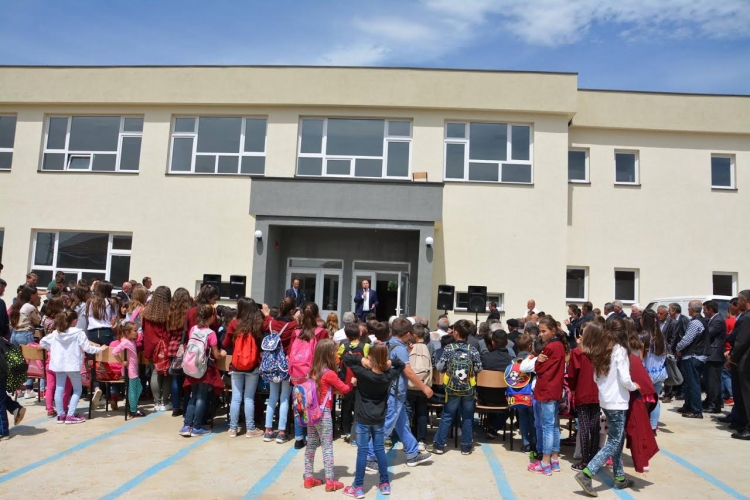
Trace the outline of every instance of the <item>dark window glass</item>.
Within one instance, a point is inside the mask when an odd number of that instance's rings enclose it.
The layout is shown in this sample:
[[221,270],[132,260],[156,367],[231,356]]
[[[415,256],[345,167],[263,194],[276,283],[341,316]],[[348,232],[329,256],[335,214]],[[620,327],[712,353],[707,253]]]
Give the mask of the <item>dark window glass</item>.
[[635,273],[631,271],[615,271],[615,299],[623,301],[635,301]]
[[106,269],[106,264],[109,235],[104,233],[59,232],[57,263],[57,267],[62,268],[85,269]]
[[116,167],[117,155],[113,154],[95,154],[93,158],[92,171],[115,171]]
[[13,154],[12,152],[0,152],[0,170],[7,170],[11,169]]
[[59,149],[57,150],[65,149],[68,119],[67,117],[50,117],[49,122],[47,144],[47,149]]
[[405,142],[388,142],[387,176],[404,177],[408,175],[409,167],[409,143]]
[[241,123],[242,118],[232,118],[200,117],[199,120],[197,151],[208,153],[239,153],[240,149]]
[[[44,270],[32,269],[31,272],[37,273],[37,287],[45,287],[46,289],[47,284],[53,281],[54,272],[51,270]],[[66,275],[66,282],[67,280],[67,273]]]
[[532,183],[531,166],[522,164],[503,164],[502,169],[502,182],[528,183]]
[[301,126],[301,145],[300,152],[303,153],[318,154],[322,153],[322,142],[324,123],[324,119],[303,119]]
[[218,169],[218,173],[223,174],[237,174],[239,166],[239,157],[235,156],[219,156]]
[[351,175],[351,160],[347,159],[345,160],[328,160],[326,163],[326,171],[327,175]]
[[483,123],[470,123],[470,149],[469,160],[506,160],[507,154],[507,124]]
[[733,276],[729,275],[721,275],[713,274],[713,295],[733,296]]
[[346,119],[329,119],[328,124],[326,142],[326,155],[363,156],[383,156],[383,145],[385,120]]
[[453,179],[464,179],[464,168],[465,148],[465,144],[446,144],[446,178]]
[[316,158],[300,157],[298,160],[298,175],[315,175],[319,176],[322,175],[322,158]]
[[355,159],[355,171],[354,175],[357,177],[382,177],[382,160],[378,159]]
[[465,138],[465,131],[466,127],[464,123],[448,123],[446,127],[446,134],[448,138]]
[[120,117],[114,116],[73,116],[71,120],[70,136],[68,149],[71,151],[117,151],[118,145],[120,122]]
[[568,269],[566,276],[566,298],[571,299],[585,299],[585,269]]
[[568,181],[586,181],[586,151],[568,151]]
[[112,255],[110,263],[110,277],[109,281],[119,288],[122,283],[129,280],[130,268],[130,256]]
[[616,182],[627,183],[636,183],[636,174],[635,155],[631,153],[616,153]]
[[711,170],[712,186],[721,187],[732,187],[731,174],[731,159],[727,157],[711,157]]
[[129,118],[124,118],[123,130],[126,132],[143,132],[143,123],[144,119],[139,117],[140,118]]
[[246,119],[244,147],[244,152],[265,152],[266,127],[266,119]]
[[139,168],[139,162],[142,138],[138,137],[123,137],[120,162],[120,171],[137,171]]
[[492,181],[497,182],[499,178],[498,163],[473,163],[469,163],[469,180],[474,181]]
[[16,116],[0,116],[0,148],[14,148],[14,143],[16,127]]
[[174,131],[180,133],[193,133],[195,130],[195,118],[175,118],[175,124]]
[[512,126],[512,145],[511,160],[530,160],[530,127],[526,126]]
[[265,157],[253,156],[244,156],[241,160],[241,174],[264,174]]
[[54,251],[55,233],[39,232],[36,238],[36,246],[34,260],[34,265],[39,266],[51,266],[53,263]]
[[210,155],[209,156],[203,155],[196,155],[195,162],[195,173],[216,173],[216,156]]
[[112,246],[113,250],[131,250],[132,246],[132,236],[128,235],[113,235],[113,242]]
[[64,153],[45,153],[43,163],[42,169],[50,171],[60,171],[64,169],[65,155]]
[[173,148],[171,162],[171,171],[180,172],[190,172],[193,153],[193,138],[184,138],[176,137],[173,141]]

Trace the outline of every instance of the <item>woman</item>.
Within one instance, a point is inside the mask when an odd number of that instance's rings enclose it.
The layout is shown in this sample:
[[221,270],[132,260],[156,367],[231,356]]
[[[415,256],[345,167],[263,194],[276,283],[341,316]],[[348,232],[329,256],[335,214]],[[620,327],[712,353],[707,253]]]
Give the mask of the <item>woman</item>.
[[645,310],[640,318],[640,322],[642,331],[643,353],[643,363],[650,377],[657,395],[656,400],[656,405],[650,414],[650,419],[651,427],[655,436],[658,429],[658,421],[660,414],[660,401],[658,397],[663,387],[664,382],[667,377],[666,363],[667,349],[666,339],[659,326],[657,315],[655,311],[649,309]]
[[326,328],[328,332],[330,338],[332,338],[339,329],[339,322],[337,314],[334,311],[328,314],[326,321]]
[[[172,409],[168,401],[171,389],[171,377],[166,373],[159,373],[156,368],[156,357],[160,352],[156,349],[162,341],[164,345],[164,354],[166,354],[166,347],[170,340],[167,331],[167,320],[170,309],[171,291],[167,286],[159,286],[153,293],[150,300],[143,310],[142,321],[144,348],[144,356],[148,359],[151,370],[150,386],[154,399],[154,411],[167,411]],[[145,286],[139,288],[146,290]]]
[[[108,281],[99,281],[96,285],[95,291],[93,296],[87,300],[85,308],[85,315],[87,318],[87,336],[90,342],[98,345],[107,346],[115,340],[112,326],[117,316],[117,304],[111,296],[113,287]],[[98,407],[102,392],[98,383],[96,383],[92,399],[92,404],[94,408]]]
[[[269,396],[267,402],[265,428],[263,440],[269,442],[275,439],[277,443],[282,444],[288,440],[286,432],[287,418],[292,387],[289,379],[278,382],[269,382]],[[279,334],[284,354],[288,358],[294,336],[293,331],[298,328],[298,324],[293,318],[296,307],[296,301],[290,297],[285,297],[280,304],[278,317],[272,318],[269,314],[266,318],[265,330],[271,332]],[[273,430],[273,420],[277,401],[279,405],[278,431],[274,437]]]
[[[188,291],[184,288],[178,288],[172,297],[167,315],[166,328],[168,335],[168,355],[171,362],[176,357],[180,346],[187,342],[186,317],[193,304],[192,299]],[[176,375],[171,377],[171,397],[173,409],[172,414],[173,417],[183,416],[187,401],[182,401],[184,375]]]
[[[19,292],[16,299],[9,310],[9,315],[11,331],[11,343],[16,347],[34,342],[34,328],[41,325],[41,316],[37,308],[41,302],[36,288],[27,286],[24,286]],[[25,399],[31,399],[36,398],[37,394],[33,389],[33,379],[27,379],[24,384],[25,388]]]

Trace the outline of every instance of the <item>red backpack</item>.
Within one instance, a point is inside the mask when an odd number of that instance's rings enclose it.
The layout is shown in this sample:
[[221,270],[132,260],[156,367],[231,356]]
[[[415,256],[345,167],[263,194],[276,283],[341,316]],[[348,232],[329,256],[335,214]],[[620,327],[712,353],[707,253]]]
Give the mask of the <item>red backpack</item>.
[[310,341],[306,341],[299,338],[301,334],[301,330],[295,330],[296,337],[292,344],[288,360],[290,377],[291,382],[295,385],[307,379],[311,370],[312,366],[315,348],[317,344],[317,340],[314,336]]
[[166,376],[168,373],[170,365],[170,359],[168,355],[168,351],[167,346],[163,339],[160,339],[155,348],[153,352],[153,356],[154,364],[156,371],[160,374]]
[[243,335],[237,335],[234,340],[234,349],[232,357],[232,364],[234,368],[240,371],[247,372],[251,371],[258,365],[259,355],[256,341],[250,333]]

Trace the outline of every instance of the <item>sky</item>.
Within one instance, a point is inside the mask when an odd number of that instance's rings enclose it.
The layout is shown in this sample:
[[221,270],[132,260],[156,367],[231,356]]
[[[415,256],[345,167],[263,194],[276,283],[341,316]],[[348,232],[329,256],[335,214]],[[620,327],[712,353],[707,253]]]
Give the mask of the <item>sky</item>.
[[750,0],[372,0],[368,1],[300,0],[251,1],[247,0],[0,0],[0,65],[294,65],[373,66],[576,72],[580,88],[750,95]]

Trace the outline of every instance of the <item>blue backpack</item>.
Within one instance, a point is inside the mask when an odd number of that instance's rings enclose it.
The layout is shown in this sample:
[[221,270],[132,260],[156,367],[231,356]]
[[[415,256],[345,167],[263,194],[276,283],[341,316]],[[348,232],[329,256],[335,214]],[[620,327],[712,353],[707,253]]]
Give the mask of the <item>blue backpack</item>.
[[271,333],[264,338],[261,343],[261,348],[263,352],[260,367],[260,375],[263,380],[269,383],[276,383],[289,379],[289,365],[281,343],[281,336],[288,325],[288,322],[279,333],[275,333],[271,329]]
[[531,375],[520,370],[520,364],[522,360],[519,358],[507,367],[504,373],[504,377],[507,385],[506,396],[509,408],[514,409],[532,406],[532,392]]

